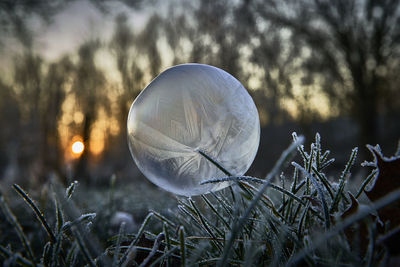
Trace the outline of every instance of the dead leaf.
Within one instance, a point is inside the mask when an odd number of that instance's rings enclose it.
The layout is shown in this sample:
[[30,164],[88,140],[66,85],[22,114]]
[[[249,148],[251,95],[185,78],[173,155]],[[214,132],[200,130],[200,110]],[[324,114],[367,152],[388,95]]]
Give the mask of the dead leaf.
[[395,157],[387,158],[383,156],[380,150],[379,146],[371,147],[373,146],[367,146],[369,150],[370,150],[374,157],[374,164],[378,170],[377,177],[373,186],[370,190],[365,192],[369,199],[374,202],[379,199],[391,192],[396,190],[396,189],[400,188],[400,156]]
[[[371,214],[371,215],[358,223],[356,223],[349,227],[344,230],[344,232],[348,240],[353,251],[358,250],[361,255],[365,255],[367,251],[369,242],[368,223],[372,220],[376,220],[375,216]],[[348,192],[351,202],[350,206],[345,210],[341,216],[342,220],[343,220],[355,214],[359,211],[360,205],[355,197],[349,192]]]
[[[379,146],[371,147],[373,146],[368,146],[368,148],[374,156],[374,164],[378,170],[374,185],[372,187],[369,191],[364,191],[370,200],[374,202],[379,199],[385,196],[391,192],[396,190],[400,188],[400,158],[399,156],[388,158],[384,157],[381,152]],[[378,211],[379,217],[383,223],[389,226],[389,229],[392,229],[400,225],[400,201],[398,201]]]
[[341,216],[342,219],[344,219],[350,216],[355,214],[358,210],[359,206],[359,204],[356,198],[349,192],[348,191],[349,198],[350,196],[351,204],[346,210],[345,210]]

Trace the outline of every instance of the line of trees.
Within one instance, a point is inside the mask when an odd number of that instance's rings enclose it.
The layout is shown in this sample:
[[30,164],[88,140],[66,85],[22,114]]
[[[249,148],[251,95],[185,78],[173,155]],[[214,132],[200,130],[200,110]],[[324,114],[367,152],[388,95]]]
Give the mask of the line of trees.
[[[0,3],[0,15],[8,11],[1,32],[14,28],[14,34],[24,45],[23,52],[15,57],[12,82],[0,81],[0,148],[0,169],[11,171],[5,167],[14,165],[16,170],[29,172],[24,174],[45,179],[51,172],[65,177],[63,154],[65,149],[60,142],[59,124],[64,111],[62,107],[68,96],[74,96],[77,109],[83,114],[82,122],[69,125],[70,131],[81,135],[86,144],[90,143],[91,133],[101,109],[118,121],[120,132],[118,136],[106,135],[106,157],[118,169],[124,168],[124,160],[127,156],[125,124],[129,106],[148,80],[160,73],[166,52],[161,47],[168,47],[172,57],[170,64],[197,62],[218,66],[236,76],[246,87],[250,88],[264,122],[276,124],[293,119],[284,104],[290,103],[296,107],[295,119],[304,126],[321,117],[317,107],[310,104],[310,99],[316,95],[328,98],[331,115],[352,117],[359,127],[359,144],[380,142],[379,123],[381,117],[389,118],[389,122],[396,123],[400,109],[400,2],[395,0],[299,0],[242,0],[233,2],[226,0],[204,0],[196,3],[177,5],[175,1],[165,12],[150,14],[146,25],[139,33],[130,27],[127,15],[121,14],[115,18],[115,29],[110,41],[104,44],[95,39],[84,42],[76,52],[77,60],[72,60],[69,54],[54,62],[47,62],[31,48],[36,36],[30,36],[28,28],[20,14],[35,12],[39,14],[53,1],[36,1],[43,6],[29,7],[28,2],[18,1],[24,8],[12,7],[13,1]],[[95,62],[100,50],[105,50],[112,55],[121,81],[116,85],[107,80],[104,71]],[[77,176],[89,176],[90,151],[86,150],[77,163]],[[68,3],[59,0],[62,5],[53,8],[44,18],[48,19]],[[133,7],[138,8],[146,4],[139,1],[132,1]],[[104,4],[99,7],[105,12],[108,6]]]

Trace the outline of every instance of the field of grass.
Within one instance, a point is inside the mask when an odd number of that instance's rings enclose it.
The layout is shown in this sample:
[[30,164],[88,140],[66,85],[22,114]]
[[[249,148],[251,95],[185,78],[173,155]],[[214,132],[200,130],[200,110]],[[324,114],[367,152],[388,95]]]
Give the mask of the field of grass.
[[[212,159],[213,163],[227,174],[227,178],[207,180],[203,183],[216,183],[227,180],[232,182],[232,186],[218,192],[190,198],[175,197],[156,189],[140,185],[116,185],[115,178],[111,178],[109,188],[94,191],[74,182],[67,189],[54,181],[31,195],[18,185],[13,186],[14,192],[7,188],[2,188],[4,194],[0,195],[0,259],[4,266],[225,266],[359,266],[389,265],[400,263],[389,241],[398,240],[398,219],[400,192],[394,178],[398,178],[400,157],[384,158],[377,147],[369,148],[375,156],[375,162],[365,163],[368,174],[359,182],[352,177],[351,169],[357,156],[357,148],[349,151],[348,160],[339,177],[331,176],[329,166],[334,160],[329,157],[330,152],[321,148],[319,133],[309,149],[303,146],[303,138],[293,134],[293,143],[283,153],[267,176],[259,178],[245,176],[235,177]],[[301,156],[300,162],[292,162],[296,154]],[[366,195],[370,198],[369,202],[364,201]]]

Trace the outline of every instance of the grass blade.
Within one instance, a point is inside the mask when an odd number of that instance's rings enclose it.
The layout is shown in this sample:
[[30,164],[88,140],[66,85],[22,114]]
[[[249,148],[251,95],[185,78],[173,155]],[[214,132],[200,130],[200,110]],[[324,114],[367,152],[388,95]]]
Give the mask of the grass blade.
[[349,173],[351,168],[353,165],[358,152],[358,148],[357,147],[353,149],[349,159],[345,167],[344,171],[343,171],[339,180],[339,187],[336,193],[333,201],[331,205],[330,210],[331,213],[335,212],[338,208],[340,200],[342,197],[346,202],[346,199],[343,192],[344,190],[346,178]]
[[160,233],[157,237],[155,241],[152,249],[148,256],[146,257],[140,265],[139,267],[143,267],[148,266],[153,257],[155,256],[158,250],[159,246],[161,242],[164,238],[165,237],[163,233]]
[[18,236],[27,254],[30,259],[31,263],[33,266],[37,266],[35,260],[33,252],[30,243],[22,229],[22,228],[14,214],[12,213],[4,199],[4,198],[1,194],[0,197],[0,206],[9,223],[11,224],[17,233]]
[[71,184],[66,190],[65,194],[67,199],[70,199],[72,197],[72,193],[73,194],[75,189],[78,184],[78,182],[76,181],[72,182]]
[[325,176],[320,173],[319,172],[317,169],[318,168],[312,167],[312,171],[313,170],[315,175],[317,175],[317,176],[321,181],[327,190],[332,200],[333,198],[334,200],[334,196],[333,193],[332,188],[329,182],[326,178]]
[[138,242],[144,231],[144,230],[150,219],[154,214],[155,213],[150,212],[146,217],[143,222],[140,228],[139,229],[137,234],[135,238],[130,244],[128,248],[123,255],[120,260],[119,265],[122,265],[127,259],[127,257],[128,255]]
[[185,238],[184,227],[182,226],[180,226],[179,231],[180,248],[181,262],[181,266],[184,267],[186,266],[186,255],[185,242]]
[[16,258],[16,262],[20,264],[22,266],[38,266],[34,263],[33,263],[27,259],[23,257],[18,254],[14,253],[6,248],[0,245],[0,254],[3,258],[7,259],[11,257],[15,257]]
[[230,226],[223,216],[218,212],[210,201],[211,200],[208,200],[206,196],[202,195],[201,196],[203,200],[204,200],[207,205],[213,212],[223,223],[227,228],[228,229],[230,229]]
[[375,176],[378,172],[378,170],[376,169],[372,171],[364,181],[360,188],[359,189],[356,195],[355,194],[355,198],[358,198],[362,193],[370,182]]
[[[169,265],[168,261],[170,256],[173,255],[174,252],[178,250],[178,247],[175,247],[171,249],[166,252],[164,252],[162,256],[158,258],[150,265],[151,267],[156,266],[162,266],[164,265],[160,265],[160,262],[164,260],[166,257],[167,259],[167,265],[165,266],[169,266],[168,263]],[[178,257],[174,255],[176,258]]]
[[153,213],[154,217],[158,218],[160,220],[164,223],[166,223],[170,226],[172,227],[176,227],[176,224],[172,222],[172,221],[168,219],[164,216],[157,212],[153,210],[150,210],[151,213]]
[[254,197],[252,201],[238,221],[235,221],[233,225],[232,230],[229,235],[229,237],[224,249],[223,255],[221,261],[217,264],[220,266],[226,266],[228,262],[228,258],[232,247],[236,238],[236,236],[242,228],[253,209],[254,209],[272,180],[277,174],[280,170],[282,166],[288,159],[293,153],[299,145],[303,143],[304,139],[303,137],[296,138],[296,141],[291,144],[288,149],[285,150],[271,171],[267,176],[264,183],[257,193]]
[[56,226],[56,231],[58,235],[62,229],[64,223],[64,219],[62,211],[59,203],[56,197],[55,201],[56,211],[56,219],[57,217]]
[[215,160],[211,157],[201,150],[198,150],[196,151],[204,157],[211,162],[219,169],[225,174],[228,176],[232,176],[232,174],[223,167]]
[[[202,225],[206,231],[213,239],[217,239],[217,237],[213,231],[211,229],[206,221],[206,220],[202,214],[200,212],[193,201],[190,199],[189,198],[190,203],[194,210],[198,218],[199,218]],[[218,250],[222,251],[220,244],[216,242],[213,242],[215,246],[216,246]]]
[[84,242],[82,238],[80,233],[77,231],[75,227],[74,226],[71,230],[75,237],[77,242],[80,249],[89,266],[94,267],[96,267],[96,265],[92,259],[89,253],[89,251]]
[[307,176],[308,176],[311,181],[316,189],[320,197],[323,208],[325,220],[324,219],[325,223],[326,229],[329,229],[330,227],[330,217],[329,212],[325,198],[325,197],[321,188],[316,179],[312,175],[299,165],[297,163],[293,162],[292,165],[299,169]]
[[301,260],[319,247],[330,239],[334,237],[347,228],[374,212],[400,199],[400,189],[392,192],[375,202],[354,214],[350,216],[325,233],[319,238],[315,240],[302,250],[292,256],[286,266],[296,266]]
[[[165,236],[166,247],[165,248],[167,252],[165,252],[163,256],[170,251],[171,251],[171,244],[169,236],[168,227],[167,229],[167,225],[164,221],[163,226],[163,232]],[[166,266],[168,267],[170,265],[170,261],[168,256],[166,259]]]
[[56,238],[54,234],[46,220],[44,216],[40,210],[37,206],[24,190],[18,185],[14,183],[13,187],[17,192],[26,202],[32,209],[34,212],[37,218],[40,222],[47,233],[50,239],[51,244],[56,242]]
[[118,237],[116,243],[116,247],[114,251],[113,264],[112,266],[115,267],[119,266],[118,265],[119,260],[118,258],[120,251],[120,247],[122,240],[122,236],[124,235],[125,227],[125,222],[122,222],[120,226]]

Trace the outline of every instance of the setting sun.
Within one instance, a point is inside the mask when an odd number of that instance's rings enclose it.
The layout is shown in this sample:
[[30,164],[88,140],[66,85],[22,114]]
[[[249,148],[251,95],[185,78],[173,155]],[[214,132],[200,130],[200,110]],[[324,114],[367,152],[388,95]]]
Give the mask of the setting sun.
[[71,149],[73,154],[77,156],[79,156],[83,152],[85,147],[82,141],[77,141],[73,143]]

